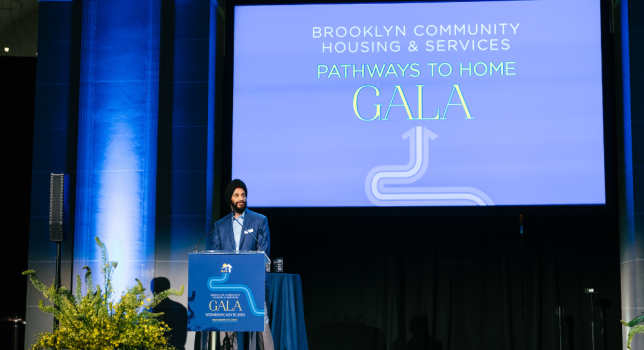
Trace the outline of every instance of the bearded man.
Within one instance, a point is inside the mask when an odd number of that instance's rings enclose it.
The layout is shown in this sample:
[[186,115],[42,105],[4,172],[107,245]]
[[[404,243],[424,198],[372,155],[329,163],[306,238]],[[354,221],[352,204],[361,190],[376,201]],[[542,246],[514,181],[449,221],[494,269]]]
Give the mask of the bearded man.
[[[224,189],[224,196],[231,209],[231,213],[214,224],[217,228],[213,233],[211,243],[212,249],[221,250],[263,251],[268,257],[270,252],[270,234],[266,216],[247,209],[247,197],[248,191],[244,182],[236,178]],[[264,318],[265,324],[263,332],[250,332],[249,341],[249,349],[253,350],[257,347],[261,350],[274,350],[273,341],[269,326],[269,321],[265,301],[264,306]],[[234,350],[238,350],[237,337],[243,333],[227,332],[220,332],[220,340],[222,347],[229,345]],[[253,238],[251,234],[258,239]]]

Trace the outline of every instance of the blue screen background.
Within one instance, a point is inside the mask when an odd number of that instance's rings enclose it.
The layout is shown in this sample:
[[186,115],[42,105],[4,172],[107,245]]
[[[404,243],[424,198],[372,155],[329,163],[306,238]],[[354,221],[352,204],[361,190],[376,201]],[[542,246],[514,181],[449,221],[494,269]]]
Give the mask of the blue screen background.
[[[538,205],[605,204],[600,16],[599,2],[582,0],[439,3],[236,6],[233,102],[233,144],[232,177],[244,180],[249,188],[249,205],[264,207],[337,207],[459,205]],[[386,76],[352,76],[352,66],[415,64],[420,74],[414,78],[411,69]],[[460,64],[509,62],[512,75],[489,72],[482,76],[460,72]],[[387,52],[338,52],[322,48],[348,42],[353,49],[357,43],[387,42]],[[360,36],[324,37],[324,27],[360,28]],[[376,115],[376,104],[381,104],[381,117],[367,122],[356,116],[353,103],[356,90],[365,84],[378,88],[380,95],[371,87],[361,89],[355,103],[362,117],[369,120]],[[423,118],[443,116],[448,103],[452,103],[443,119],[418,120],[418,85],[423,85]],[[448,51],[447,40],[475,41],[487,50],[457,47]],[[429,36],[423,29],[451,25],[451,34]],[[452,74],[442,77],[435,69],[443,62],[452,65]],[[321,65],[339,68],[339,74],[318,74]],[[480,25],[496,25],[497,34],[481,34]],[[365,26],[379,29],[380,37],[363,36]],[[467,116],[454,85],[458,86],[472,118]],[[409,117],[396,86],[400,86],[413,118]],[[467,34],[468,26],[479,25],[476,36]],[[392,53],[390,42],[398,40],[400,49]],[[396,26],[405,28],[405,35],[394,36]],[[465,25],[465,34],[454,32],[454,26]],[[498,39],[497,50],[490,50],[490,39]],[[445,40],[444,51],[437,51],[437,40]],[[427,51],[426,40],[433,40],[434,51]],[[350,65],[346,79],[341,65]],[[502,39],[507,39],[506,50],[500,48]],[[383,28],[393,26],[389,37]],[[392,105],[387,118],[383,120],[391,101]],[[429,63],[436,63],[433,76]],[[508,23],[503,34],[500,23]]]

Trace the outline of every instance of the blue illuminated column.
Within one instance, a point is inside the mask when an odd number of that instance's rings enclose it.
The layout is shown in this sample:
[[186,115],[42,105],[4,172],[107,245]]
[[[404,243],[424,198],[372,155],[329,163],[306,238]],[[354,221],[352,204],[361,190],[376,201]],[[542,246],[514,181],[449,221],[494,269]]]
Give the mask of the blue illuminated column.
[[[623,102],[623,145],[624,165],[620,172],[620,203],[620,251],[622,319],[629,321],[644,312],[644,102],[641,97],[644,93],[644,60],[644,22],[640,19],[644,9],[644,2],[636,1],[622,0],[620,5],[621,17],[622,80]],[[636,335],[630,347],[635,350],[644,350],[644,336]],[[625,345],[628,332],[627,327],[622,327],[622,334]]]
[[[81,5],[79,1],[41,1],[39,2],[38,33],[38,56],[34,120],[32,178],[28,268],[37,271],[39,279],[48,286],[54,281],[55,271],[56,244],[49,241],[49,179],[51,173],[66,173],[70,175],[71,184],[75,183],[77,161],[76,157],[79,74]],[[44,313],[38,309],[38,301],[44,298],[42,294],[25,279],[27,286],[26,319],[30,320],[25,324],[25,349],[30,349],[36,340],[35,334],[52,331],[53,315]],[[74,231],[68,230],[62,247],[61,282],[67,289],[72,287],[72,254]],[[70,201],[70,207],[74,206],[74,201]],[[5,303],[16,303],[4,299]],[[0,344],[6,340],[0,338]]]
[[147,287],[154,275],[154,252],[158,107],[159,75],[160,0],[83,0],[78,140],[77,191],[74,249],[74,273],[83,275],[82,266],[87,265],[92,267],[95,282],[100,283],[100,252],[93,238],[97,235],[108,247],[111,260],[118,261],[113,283],[116,294],[134,285],[137,277]]

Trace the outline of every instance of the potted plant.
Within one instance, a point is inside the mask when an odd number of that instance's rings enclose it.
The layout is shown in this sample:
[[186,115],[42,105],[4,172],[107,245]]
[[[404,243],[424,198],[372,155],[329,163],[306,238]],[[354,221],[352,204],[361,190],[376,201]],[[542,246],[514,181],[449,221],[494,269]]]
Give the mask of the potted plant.
[[640,325],[637,325],[644,322],[644,312],[643,314],[635,318],[629,322],[626,322],[622,320],[620,321],[624,326],[629,327],[631,328],[629,332],[627,343],[627,349],[631,349],[630,345],[635,334],[638,333],[644,333],[644,324]]
[[112,299],[111,273],[117,266],[117,262],[109,262],[106,246],[96,236],[95,240],[101,249],[101,272],[103,276],[103,287],[93,284],[91,268],[84,266],[86,293],[82,295],[81,280],[79,275],[74,293],[64,287],[57,289],[54,283],[48,288],[38,280],[34,270],[25,271],[22,275],[28,275],[32,283],[53,305],[45,306],[41,299],[38,306],[43,312],[52,313],[59,323],[52,332],[40,333],[32,349],[102,349],[106,350],[121,349],[125,350],[158,349],[174,349],[169,343],[166,334],[170,329],[159,317],[164,313],[151,313],[152,308],[164,299],[171,295],[179,296],[183,294],[184,286],[179,291],[172,289],[147,297],[142,283],[137,279],[137,285],[122,293],[119,302]]

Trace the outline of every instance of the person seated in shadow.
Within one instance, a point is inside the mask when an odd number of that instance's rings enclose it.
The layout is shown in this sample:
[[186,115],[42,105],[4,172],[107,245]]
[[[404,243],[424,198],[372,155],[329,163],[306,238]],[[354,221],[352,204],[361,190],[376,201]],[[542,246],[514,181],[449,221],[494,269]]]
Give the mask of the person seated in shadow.
[[[185,350],[185,346],[187,335],[187,310],[183,305],[168,298],[167,298],[162,301],[154,308],[154,312],[163,312],[164,314],[160,319],[168,325],[171,330],[167,334],[169,337],[169,344],[173,346],[178,350]],[[157,277],[152,280],[151,289],[154,293],[160,293],[170,288],[170,281],[164,277]]]
[[442,343],[429,335],[429,321],[427,315],[415,315],[410,321],[410,330],[412,334],[412,337],[408,343],[406,349],[411,350],[442,350]]

